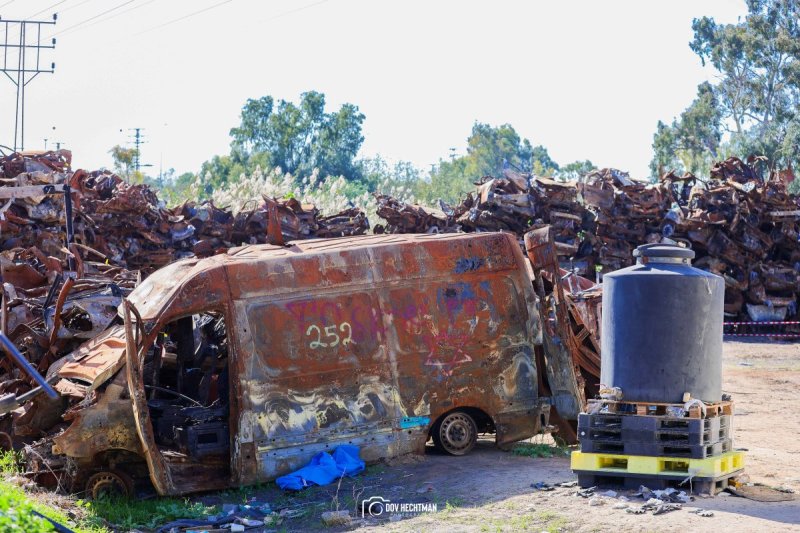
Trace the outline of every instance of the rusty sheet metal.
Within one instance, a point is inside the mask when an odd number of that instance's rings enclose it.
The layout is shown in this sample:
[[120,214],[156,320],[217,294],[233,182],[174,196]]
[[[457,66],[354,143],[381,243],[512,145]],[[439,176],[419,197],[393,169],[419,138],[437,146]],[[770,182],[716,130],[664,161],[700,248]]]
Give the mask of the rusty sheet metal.
[[142,456],[142,451],[131,407],[125,373],[119,371],[107,385],[96,402],[86,407],[73,408],[64,415],[64,419],[70,423],[67,429],[53,438],[53,453],[66,455],[84,462],[94,459],[96,455],[114,450],[123,450]]
[[124,329],[126,346],[125,351],[125,374],[132,410],[134,425],[144,458],[148,466],[149,477],[154,487],[158,493],[163,495],[176,493],[176,489],[163,456],[158,452],[153,433],[153,429],[145,391],[143,384],[143,362],[140,357],[139,348],[134,339],[134,328],[132,312],[133,307],[127,300],[123,302]]
[[303,242],[289,249],[250,247],[231,253],[225,264],[234,301],[239,353],[253,356],[238,359],[240,408],[237,468],[245,483],[266,480],[303,464],[313,453],[346,441],[357,445],[366,461],[424,449],[430,421],[457,407],[477,408],[495,418],[498,443],[503,444],[536,430],[538,398],[533,348],[540,330],[535,300],[519,249],[512,235],[489,234],[476,237],[397,236]]
[[[548,384],[551,392],[553,405],[561,417],[571,420],[577,420],[578,414],[583,411],[586,402],[585,383],[580,370],[582,339],[576,336],[572,326],[568,303],[561,280],[561,270],[558,265],[552,228],[548,226],[525,233],[525,246],[534,271],[537,275],[537,288],[542,305],[544,356]],[[550,286],[548,290],[545,286],[548,277]]]
[[70,354],[51,365],[48,372],[48,378],[55,374],[62,378],[74,379],[89,386],[87,392],[104,383],[125,364],[125,341],[124,328],[119,325],[111,328],[104,333],[86,343]]

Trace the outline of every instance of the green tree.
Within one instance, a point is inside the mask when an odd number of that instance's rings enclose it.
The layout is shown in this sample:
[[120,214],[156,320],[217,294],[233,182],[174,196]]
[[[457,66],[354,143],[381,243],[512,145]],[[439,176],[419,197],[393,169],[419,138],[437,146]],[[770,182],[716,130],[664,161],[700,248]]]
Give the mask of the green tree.
[[467,141],[467,152],[464,156],[452,158],[449,162],[441,159],[432,171],[428,180],[423,180],[416,189],[416,197],[431,205],[441,199],[453,204],[475,189],[474,182],[485,176],[501,176],[506,169],[528,172],[532,172],[538,175],[554,175],[559,169],[559,165],[550,157],[546,148],[540,145],[534,146],[528,139],[522,138],[510,124],[496,126],[475,122]]
[[705,17],[693,20],[694,37],[689,46],[705,64],[710,64],[718,73],[719,81],[712,85],[704,82],[698,89],[698,96],[685,112],[669,126],[659,122],[654,139],[654,157],[650,167],[654,177],[671,168],[695,172],[707,170],[710,160],[727,154],[745,157],[751,154],[765,155],[777,166],[796,165],[800,156],[800,147],[797,142],[797,115],[800,102],[800,4],[795,0],[747,0],[748,16],[734,24],[718,24],[713,18]]
[[521,138],[510,124],[506,124],[496,127],[482,123],[474,123],[471,134],[467,140],[467,163],[465,171],[473,180],[486,175],[501,175],[504,169],[511,168],[526,172],[532,171],[532,164],[533,148],[529,140]]
[[698,176],[707,174],[712,163],[719,158],[719,152],[722,135],[723,112],[716,97],[713,86],[707,82],[698,86],[697,97],[687,109],[669,126],[659,121],[653,143],[654,156],[650,166],[652,176],[656,178],[671,170],[691,172]]
[[138,156],[138,151],[134,148],[127,148],[116,144],[109,152],[112,157],[114,170],[122,177],[128,181],[137,183],[141,183],[144,177],[142,173],[135,170],[135,162]]
[[363,142],[362,125],[365,117],[355,105],[345,103],[337,112],[325,113],[325,97],[322,93],[311,91],[302,94],[299,104],[283,100],[276,103],[271,96],[248,100],[242,109],[240,125],[230,130],[232,138],[230,161],[217,161],[223,174],[227,171],[227,177],[235,176],[227,166],[246,162],[256,154],[267,154],[269,165],[278,167],[298,178],[309,178],[316,168],[319,176],[345,176],[348,180],[359,179],[355,157]]
[[555,176],[560,180],[565,181],[574,181],[589,173],[590,172],[598,168],[589,160],[582,161],[578,160],[566,165],[561,166]]
[[745,20],[736,24],[718,25],[713,18],[703,17],[693,21],[694,38],[689,47],[699,56],[704,65],[709,62],[723,77],[714,88],[726,118],[731,118],[735,133],[741,134],[754,125],[760,133],[776,134],[771,127],[774,123],[785,123],[796,115],[800,85],[800,5],[794,0],[747,0],[749,13]]
[[366,192],[388,192],[393,188],[402,186],[411,190],[422,178],[421,170],[408,161],[399,161],[392,165],[379,155],[362,159],[357,162],[361,185]]
[[199,191],[196,191],[193,186],[197,180],[197,174],[190,172],[186,172],[178,176],[174,168],[170,168],[155,177],[144,176],[144,183],[150,185],[158,190],[159,198],[165,202],[168,206],[176,205],[188,200],[198,200]]

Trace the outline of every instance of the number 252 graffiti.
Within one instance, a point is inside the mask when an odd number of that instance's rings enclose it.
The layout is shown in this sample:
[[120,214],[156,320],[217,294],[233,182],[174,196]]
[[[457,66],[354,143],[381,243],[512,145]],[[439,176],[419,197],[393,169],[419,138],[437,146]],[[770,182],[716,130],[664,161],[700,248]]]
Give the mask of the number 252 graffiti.
[[[334,347],[340,344],[345,347],[356,342],[352,340],[352,329],[350,324],[346,322],[342,322],[338,327],[338,331],[344,335],[341,339],[338,333],[336,325],[325,326],[322,328],[313,324],[308,327],[306,331],[306,336],[310,336],[313,340],[309,343],[309,348],[314,349],[329,347]],[[322,342],[324,331],[324,338],[329,342]]]

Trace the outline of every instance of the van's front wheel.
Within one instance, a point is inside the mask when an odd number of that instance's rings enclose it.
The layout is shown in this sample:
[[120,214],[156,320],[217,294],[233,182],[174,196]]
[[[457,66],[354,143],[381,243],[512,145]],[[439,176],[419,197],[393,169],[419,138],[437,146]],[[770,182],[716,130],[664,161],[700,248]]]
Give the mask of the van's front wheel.
[[94,500],[117,497],[124,498],[129,498],[133,496],[133,482],[126,474],[109,471],[101,471],[91,476],[86,484],[86,493]]
[[457,456],[464,455],[471,451],[474,447],[477,441],[477,426],[473,418],[465,412],[461,411],[454,411],[440,419],[433,427],[432,436],[436,448],[448,454]]

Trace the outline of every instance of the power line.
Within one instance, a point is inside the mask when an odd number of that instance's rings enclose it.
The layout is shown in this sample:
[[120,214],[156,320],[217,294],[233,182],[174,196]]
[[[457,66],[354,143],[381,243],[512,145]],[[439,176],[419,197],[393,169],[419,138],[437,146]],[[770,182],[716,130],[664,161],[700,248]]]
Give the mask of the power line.
[[322,0],[303,6],[280,13],[272,17],[267,18],[259,22],[265,22],[275,20],[291,14],[311,8],[325,3],[331,0]]
[[67,28],[59,32],[54,33],[52,36],[54,37],[63,33],[67,31],[81,26],[104,15],[114,11],[137,0],[128,0],[121,4],[102,12],[74,25]]
[[1,9],[9,5],[15,1],[16,0],[10,0],[5,3],[1,5],[0,4],[0,9]]
[[[129,8],[120,12],[115,13],[105,18],[98,20],[87,25],[87,27],[91,27],[97,24],[102,23],[122,15],[150,4],[157,0],[149,0],[143,3]],[[73,29],[65,29],[62,33],[70,33],[80,28],[73,27]]]
[[94,0],[84,0],[82,1],[77,3],[70,6],[59,11],[59,15],[64,13],[87,3]]
[[38,12],[28,16],[29,17],[25,17],[25,20],[27,20],[49,11],[53,8],[57,6],[66,2],[68,0],[60,0],[52,5]]
[[202,9],[164,23],[150,28],[138,33],[132,36],[135,37],[170,25],[192,17],[211,10],[231,2],[232,0],[224,0],[222,1]]

